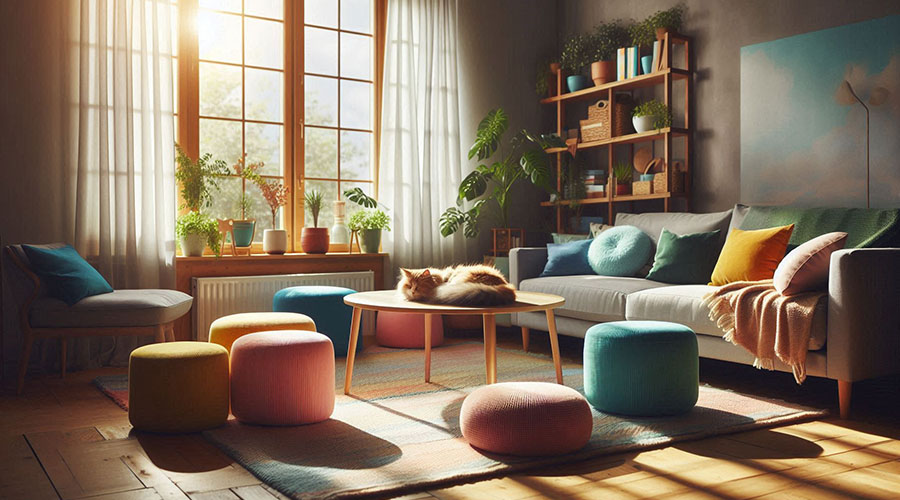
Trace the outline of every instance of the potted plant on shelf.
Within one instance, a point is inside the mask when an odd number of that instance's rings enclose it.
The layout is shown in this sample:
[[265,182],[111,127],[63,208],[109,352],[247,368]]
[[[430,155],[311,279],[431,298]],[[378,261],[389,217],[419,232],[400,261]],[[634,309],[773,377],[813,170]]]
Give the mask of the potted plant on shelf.
[[[465,237],[474,238],[479,234],[479,220],[490,210],[500,228],[493,232],[501,240],[508,242],[512,240],[510,235],[518,232],[521,239],[523,230],[510,228],[510,190],[518,181],[529,182],[549,192],[556,192],[551,186],[548,157],[544,150],[551,147],[565,147],[565,143],[558,136],[550,135],[535,137],[523,130],[517,134],[501,149],[501,142],[508,127],[508,118],[501,107],[489,112],[478,126],[475,141],[468,152],[468,158],[484,162],[462,180],[458,189],[457,206],[448,208],[440,217],[441,236],[447,237],[462,229]],[[468,210],[463,209],[463,201],[474,202]],[[483,198],[489,187],[493,187],[491,195]],[[500,157],[490,161],[499,149]]]
[[324,193],[315,189],[306,192],[304,197],[305,207],[312,214],[314,227],[303,227],[301,237],[301,247],[306,254],[323,254],[327,252],[329,247],[329,237],[328,228],[318,228],[318,219],[324,200]]
[[591,66],[591,77],[596,86],[615,80],[616,72],[616,63],[615,58],[617,49],[625,45],[628,41],[628,30],[619,19],[611,22],[598,25],[592,34],[590,40],[590,53],[592,61]]
[[551,62],[549,58],[542,58],[539,62],[536,68],[536,75],[535,92],[539,96],[553,97],[557,93],[556,76],[560,70],[560,63],[556,62]]
[[667,105],[655,99],[651,99],[642,103],[635,107],[632,113],[633,118],[632,122],[637,132],[641,133],[657,129],[662,129],[671,126],[671,113]]
[[176,233],[183,255],[188,256],[201,256],[207,244],[218,256],[220,251],[218,227],[216,221],[200,211],[211,206],[212,190],[218,190],[217,178],[228,173],[227,164],[221,160],[214,160],[209,153],[202,155],[195,162],[176,142],[176,169],[175,176],[181,188],[182,208],[189,211],[176,219]]
[[257,185],[261,191],[266,202],[269,206],[272,218],[272,222],[271,229],[265,229],[263,236],[263,250],[269,254],[285,254],[287,247],[287,230],[277,228],[277,218],[278,210],[287,203],[289,193],[289,189],[281,182],[277,180],[266,180],[259,178]]
[[616,187],[615,192],[616,196],[626,195],[629,194],[631,183],[633,179],[633,166],[628,162],[617,162],[613,167],[613,172],[616,182]]
[[649,17],[644,21],[649,29],[653,30],[657,39],[661,41],[665,39],[665,34],[678,32],[682,25],[683,18],[686,8],[684,5],[677,5],[669,9],[658,11]]
[[560,59],[561,68],[571,75],[567,77],[567,86],[570,92],[574,92],[588,87],[588,80],[586,76],[582,74],[583,69],[591,63],[590,44],[590,40],[588,36],[580,34],[575,34],[568,39],[565,43]]

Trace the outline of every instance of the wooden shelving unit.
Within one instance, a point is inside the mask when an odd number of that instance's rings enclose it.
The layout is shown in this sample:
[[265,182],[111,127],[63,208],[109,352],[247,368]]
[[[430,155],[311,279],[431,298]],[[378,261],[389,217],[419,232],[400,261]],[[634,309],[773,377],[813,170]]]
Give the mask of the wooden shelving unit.
[[[542,104],[556,105],[557,134],[561,134],[565,126],[566,108],[567,104],[604,99],[610,102],[610,119],[615,120],[615,94],[655,86],[663,86],[664,102],[671,109],[674,102],[672,86],[675,80],[684,80],[683,112],[684,118],[682,126],[612,137],[604,140],[577,143],[576,151],[607,147],[608,160],[607,194],[603,197],[596,197],[574,200],[579,205],[606,205],[607,221],[611,224],[614,216],[616,203],[652,200],[662,200],[664,212],[672,209],[670,201],[675,198],[684,200],[685,210],[690,210],[691,196],[693,133],[692,113],[694,72],[691,51],[692,38],[667,32],[663,42],[670,49],[666,51],[665,69],[631,78],[591,87],[575,92],[563,93],[565,81],[561,72],[557,74],[557,95],[540,100]],[[672,145],[675,137],[684,141],[684,177],[683,190],[679,192],[668,191],[642,195],[615,195],[612,168],[615,158],[615,145],[659,141],[664,141],[662,157],[665,161],[666,186],[673,187],[672,170]],[[568,207],[573,204],[573,200],[543,201],[540,206],[555,207],[557,233],[564,233],[566,228],[564,214]],[[552,148],[545,151],[554,155],[557,172],[557,190],[562,192],[562,175],[563,155],[568,154],[567,148]],[[673,54],[675,45],[682,45],[684,58],[682,67],[673,67]],[[615,131],[615,122],[611,127]]]

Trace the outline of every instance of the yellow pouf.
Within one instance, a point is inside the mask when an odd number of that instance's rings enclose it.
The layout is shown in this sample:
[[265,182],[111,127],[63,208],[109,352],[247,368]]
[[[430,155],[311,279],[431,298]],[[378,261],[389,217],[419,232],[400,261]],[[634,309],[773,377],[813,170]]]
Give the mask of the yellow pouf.
[[221,426],[226,422],[229,411],[229,366],[227,350],[220,345],[201,342],[170,342],[147,345],[134,350],[131,354],[129,364],[129,421],[136,430],[166,433],[196,432]]
[[254,313],[242,313],[225,316],[217,319],[211,324],[209,332],[209,342],[221,345],[230,352],[233,343],[242,336],[247,334],[265,331],[300,330],[316,332],[316,325],[310,317],[303,314],[286,312],[256,312]]

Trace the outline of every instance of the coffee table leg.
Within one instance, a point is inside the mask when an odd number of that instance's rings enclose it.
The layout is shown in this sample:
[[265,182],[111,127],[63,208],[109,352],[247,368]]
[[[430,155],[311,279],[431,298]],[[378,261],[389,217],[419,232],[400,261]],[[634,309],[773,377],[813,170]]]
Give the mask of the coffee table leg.
[[563,377],[561,367],[557,333],[554,313],[552,309],[547,309],[546,313],[553,360],[555,368],[557,383],[559,384],[563,384]]
[[523,351],[528,351],[529,345],[529,328],[525,327],[521,327],[522,342],[523,346]]
[[496,383],[497,379],[496,352],[496,323],[494,314],[483,314],[484,334],[485,361],[486,367],[486,384],[491,384]]
[[425,359],[425,382],[430,383],[431,357],[432,335],[432,314],[426,313],[424,316],[425,325],[424,323]]
[[346,362],[346,366],[344,390],[344,394],[350,394],[350,389],[352,381],[352,376],[359,331],[362,309],[354,307],[352,317],[350,333],[350,339]]

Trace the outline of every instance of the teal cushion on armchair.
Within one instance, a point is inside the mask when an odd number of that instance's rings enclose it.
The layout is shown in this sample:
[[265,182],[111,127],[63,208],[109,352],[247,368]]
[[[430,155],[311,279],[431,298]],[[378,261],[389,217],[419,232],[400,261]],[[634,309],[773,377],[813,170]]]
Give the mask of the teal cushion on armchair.
[[30,267],[41,279],[43,285],[47,287],[49,294],[65,302],[70,306],[87,297],[113,292],[113,289],[100,273],[81,257],[75,249],[69,245],[59,248],[45,248],[29,245],[21,245],[30,263]]

